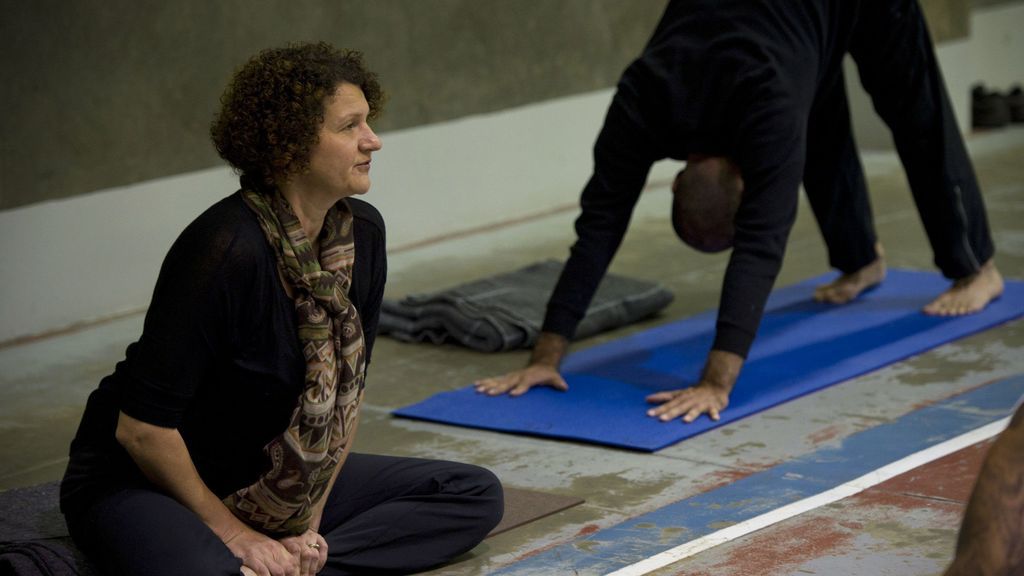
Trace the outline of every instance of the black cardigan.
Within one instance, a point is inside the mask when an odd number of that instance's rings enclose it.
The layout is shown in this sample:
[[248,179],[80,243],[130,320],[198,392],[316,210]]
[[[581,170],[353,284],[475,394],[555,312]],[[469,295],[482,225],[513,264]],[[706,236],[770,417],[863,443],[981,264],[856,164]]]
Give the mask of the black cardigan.
[[[70,461],[61,489],[61,509],[73,509],[121,487],[147,483],[132,460],[114,437],[119,410],[146,423],[178,429],[204,482],[220,497],[252,483],[268,466],[263,446],[286,428],[303,386],[305,365],[296,332],[293,300],[286,294],[278,275],[275,256],[253,214],[237,192],[209,208],[183,231],[164,260],[140,339],[128,347],[125,358],[90,396],[78,431],[71,445]],[[353,212],[356,253],[350,297],[362,317],[368,362],[372,352],[386,276],[385,228],[380,215],[369,203],[349,198]]]

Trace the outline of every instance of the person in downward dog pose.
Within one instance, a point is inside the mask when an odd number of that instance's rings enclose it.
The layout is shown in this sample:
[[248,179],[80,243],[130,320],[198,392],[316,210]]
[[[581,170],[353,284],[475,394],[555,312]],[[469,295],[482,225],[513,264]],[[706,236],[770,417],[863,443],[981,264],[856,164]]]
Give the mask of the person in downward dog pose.
[[558,370],[574,332],[622,239],[652,163],[667,157],[688,162],[674,184],[672,222],[681,240],[704,252],[732,249],[722,288],[715,338],[696,386],[650,394],[648,415],[662,420],[691,422],[704,413],[717,420],[728,400],[758,328],[767,299],[779,270],[796,212],[799,187],[802,181],[828,248],[830,263],[843,273],[835,282],[817,289],[817,300],[845,304],[885,277],[885,261],[874,228],[863,174],[851,130],[842,65],[844,55],[850,53],[879,114],[891,129],[938,266],[953,285],[924,308],[924,313],[947,316],[977,312],[1002,293],[1004,283],[997,269],[983,201],[949,102],[921,10],[915,0],[768,0],[672,0],[642,54],[624,71],[594,147],[594,171],[581,195],[581,213],[575,224],[577,239],[549,301],[542,330],[526,368],[476,382],[480,393],[521,395],[537,384],[568,389]]

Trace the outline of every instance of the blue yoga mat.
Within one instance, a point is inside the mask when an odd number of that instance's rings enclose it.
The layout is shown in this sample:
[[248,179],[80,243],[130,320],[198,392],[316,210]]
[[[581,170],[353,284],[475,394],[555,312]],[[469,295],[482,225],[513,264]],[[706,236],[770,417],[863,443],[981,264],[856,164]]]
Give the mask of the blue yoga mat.
[[1024,282],[1007,281],[1004,295],[979,313],[952,319],[923,315],[921,308],[949,286],[949,281],[934,273],[890,270],[884,283],[850,304],[839,306],[816,303],[812,298],[814,288],[836,277],[831,273],[772,292],[757,338],[720,421],[716,422],[705,416],[687,425],[677,421],[663,423],[646,415],[645,397],[653,392],[695,385],[713,339],[716,312],[710,311],[569,355],[561,371],[571,389],[564,393],[545,387],[535,388],[521,397],[491,397],[476,393],[472,386],[439,394],[393,412],[397,416],[492,430],[588,442],[645,451],[654,451],[754,413],[1024,315]]

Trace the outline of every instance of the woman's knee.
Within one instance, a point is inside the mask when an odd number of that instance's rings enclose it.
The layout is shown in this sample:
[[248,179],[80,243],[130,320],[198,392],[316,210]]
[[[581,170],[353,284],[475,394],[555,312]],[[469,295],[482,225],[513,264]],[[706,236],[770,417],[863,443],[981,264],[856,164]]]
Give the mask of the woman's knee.
[[68,525],[73,539],[91,561],[99,566],[104,574],[148,574],[157,576],[187,574],[203,576],[238,576],[241,563],[212,531],[193,513],[176,501],[163,494],[148,490],[134,489],[116,493],[96,503],[87,510],[68,518]]
[[480,523],[488,525],[488,531],[501,521],[504,510],[504,492],[501,482],[492,471],[479,466],[463,463],[460,472],[462,479],[462,492],[475,497],[479,511]]

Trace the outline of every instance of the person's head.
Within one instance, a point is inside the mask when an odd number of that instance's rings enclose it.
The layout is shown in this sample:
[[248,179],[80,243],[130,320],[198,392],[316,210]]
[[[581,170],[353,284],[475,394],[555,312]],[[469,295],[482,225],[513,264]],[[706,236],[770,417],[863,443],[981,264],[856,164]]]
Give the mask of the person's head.
[[685,168],[677,174],[672,187],[673,194],[672,223],[676,234],[688,245],[700,251],[711,253],[722,251],[732,247],[735,230],[734,219],[738,210],[744,187],[742,176],[737,165],[725,157],[691,155],[688,159]]
[[352,188],[348,193],[364,193],[370,184],[368,176],[370,153],[380,148],[380,141],[366,123],[379,115],[383,102],[383,94],[375,74],[366,68],[359,52],[336,49],[326,42],[297,44],[261,51],[238,70],[221,97],[221,107],[211,126],[211,138],[219,154],[246,179],[262,188],[301,178],[311,178],[336,188]]

